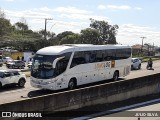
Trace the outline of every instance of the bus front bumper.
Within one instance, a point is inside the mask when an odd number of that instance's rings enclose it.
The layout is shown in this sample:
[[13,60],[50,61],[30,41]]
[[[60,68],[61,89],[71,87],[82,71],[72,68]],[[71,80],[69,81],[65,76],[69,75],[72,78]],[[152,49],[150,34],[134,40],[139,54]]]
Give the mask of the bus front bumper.
[[32,87],[43,89],[53,90],[57,90],[55,88],[55,84],[54,83],[48,84],[45,85],[36,83],[32,80],[31,79],[30,83]]

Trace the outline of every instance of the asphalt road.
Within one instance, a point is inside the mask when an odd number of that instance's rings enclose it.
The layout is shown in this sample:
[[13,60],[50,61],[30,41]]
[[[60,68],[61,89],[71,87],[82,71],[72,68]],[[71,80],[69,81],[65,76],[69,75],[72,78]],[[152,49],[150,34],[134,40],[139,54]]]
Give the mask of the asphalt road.
[[[90,119],[91,120],[160,120],[160,99],[155,99],[157,100],[153,100],[149,101],[139,104],[128,106],[128,110],[131,107],[135,107],[135,108],[133,109],[131,109],[127,111],[125,110],[121,112],[115,113],[109,115],[105,115],[103,116]],[[138,105],[139,106],[142,105],[142,107],[138,107]],[[124,108],[119,108],[119,110],[122,109]],[[81,120],[83,120],[82,118]],[[137,107],[136,107],[135,106],[137,106]]]
[[[36,88],[31,87],[30,84],[30,79],[28,76],[27,81],[25,87],[26,88],[20,88],[17,86],[7,86],[1,89],[0,92],[1,99],[0,100],[0,104],[7,103],[9,102],[21,100],[30,98],[43,95],[54,93],[56,91],[40,90]],[[138,77],[152,74],[160,72],[160,61],[154,61],[153,66],[154,70],[146,70],[146,63],[142,63],[142,68],[139,70],[135,70],[131,71],[130,75],[127,76],[123,79],[127,79],[126,80]],[[0,69],[6,69],[6,67],[4,66],[2,67],[0,67]],[[56,92],[58,92],[57,90]]]

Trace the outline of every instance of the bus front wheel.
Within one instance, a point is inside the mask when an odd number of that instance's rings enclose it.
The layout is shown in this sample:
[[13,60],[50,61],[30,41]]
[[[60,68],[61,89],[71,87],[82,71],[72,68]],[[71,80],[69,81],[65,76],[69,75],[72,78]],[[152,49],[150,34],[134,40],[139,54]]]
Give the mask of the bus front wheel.
[[75,88],[77,84],[76,83],[76,79],[71,79],[68,84],[68,89],[74,89]]
[[117,71],[115,71],[113,77],[114,82],[115,81],[118,80],[119,74],[119,72]]

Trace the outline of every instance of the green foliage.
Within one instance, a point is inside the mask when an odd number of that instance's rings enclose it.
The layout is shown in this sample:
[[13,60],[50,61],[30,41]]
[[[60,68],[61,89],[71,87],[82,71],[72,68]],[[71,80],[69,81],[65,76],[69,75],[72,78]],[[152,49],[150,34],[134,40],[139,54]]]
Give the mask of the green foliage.
[[74,44],[78,43],[79,37],[79,35],[77,34],[73,34],[71,35],[67,35],[61,39],[60,44]]
[[26,24],[21,22],[17,22],[15,25],[15,26],[17,29],[18,30],[23,31],[27,31],[28,29],[28,25],[26,25]]
[[5,19],[5,15],[3,11],[2,12],[0,8],[0,40],[1,40],[5,39],[2,37],[6,36],[10,33],[11,29],[11,24],[9,20]]
[[63,32],[57,35],[57,37],[61,42],[61,39],[69,35],[73,35],[74,33],[70,31],[67,31]]
[[115,38],[117,31],[118,27],[119,29],[118,25],[113,25],[113,26],[108,24],[108,22],[104,21],[99,21],[92,19],[90,19],[91,21],[90,27],[95,29],[97,30],[99,34],[98,41],[102,42],[102,44],[116,44],[116,36]]
[[[48,39],[52,39],[55,35],[55,33],[47,31],[46,32],[46,36]],[[41,30],[38,32],[40,36],[44,38],[45,34],[45,30]]]
[[[145,57],[147,58],[143,58],[142,61],[142,62],[146,62],[151,58],[149,57]],[[160,58],[152,58],[153,61],[158,60],[160,60]]]
[[80,41],[80,43],[85,44],[93,44],[97,45],[98,44],[102,44],[102,40],[101,42],[98,38],[99,38],[99,32],[96,30],[91,28],[87,28],[83,30],[81,30]]

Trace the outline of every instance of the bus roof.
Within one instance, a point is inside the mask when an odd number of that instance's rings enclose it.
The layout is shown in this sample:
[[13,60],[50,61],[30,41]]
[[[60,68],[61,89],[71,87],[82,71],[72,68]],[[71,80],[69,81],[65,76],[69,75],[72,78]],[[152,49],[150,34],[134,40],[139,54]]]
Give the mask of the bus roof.
[[120,45],[100,45],[84,44],[64,44],[66,45],[52,46],[46,47],[41,49],[37,51],[37,54],[46,55],[57,55],[62,54],[68,52],[79,51],[83,51],[96,50],[111,49],[115,49],[120,48],[118,49],[127,48],[131,48],[130,46]]

